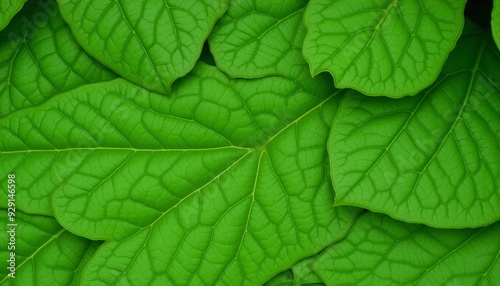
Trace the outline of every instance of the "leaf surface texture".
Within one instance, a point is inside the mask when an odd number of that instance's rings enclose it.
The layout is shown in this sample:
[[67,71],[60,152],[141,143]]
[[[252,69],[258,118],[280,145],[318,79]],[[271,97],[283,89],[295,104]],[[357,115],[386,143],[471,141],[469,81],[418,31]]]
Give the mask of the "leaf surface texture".
[[422,225],[409,224],[394,220],[385,215],[370,213],[360,217],[345,239],[329,247],[316,261],[313,266],[317,273],[330,285],[485,285],[496,285],[500,278],[500,245],[497,240],[500,232],[500,223],[498,222],[484,228],[447,230],[443,229],[436,229]]

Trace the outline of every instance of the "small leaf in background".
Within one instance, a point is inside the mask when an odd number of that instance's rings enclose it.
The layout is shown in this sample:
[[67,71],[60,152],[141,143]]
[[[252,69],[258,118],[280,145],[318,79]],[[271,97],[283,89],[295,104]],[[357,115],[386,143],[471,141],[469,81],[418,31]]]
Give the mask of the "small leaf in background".
[[[10,274],[9,266],[10,250],[3,246],[0,250],[0,285],[42,285],[67,286],[74,282],[75,274],[79,272],[83,266],[82,262],[88,254],[95,250],[99,243],[74,235],[60,226],[55,219],[51,217],[32,215],[16,210],[15,247],[12,251],[16,254],[15,258],[16,268],[14,280],[6,275]],[[6,225],[7,217],[7,209],[0,209],[0,235],[2,243],[8,241],[10,237],[7,231],[11,227]]]
[[314,271],[312,267],[313,262],[315,262],[319,255],[315,255],[302,260],[297,263],[291,268],[294,274],[295,285],[309,285],[307,286],[316,285],[324,285],[324,284],[320,276],[317,275]]
[[82,277],[85,268],[98,249],[103,243],[102,241],[91,241],[91,242],[82,258],[78,267],[75,272],[74,278],[72,282],[69,286],[85,286],[87,285],[81,283],[82,279]]
[[387,96],[396,98],[415,94],[432,83],[438,76],[445,61],[461,33],[464,20],[465,0],[388,0],[366,1],[339,0],[335,1],[325,0],[311,0],[306,10],[304,19],[307,30],[303,50],[304,55],[311,67],[311,74],[315,75],[328,70],[333,76],[337,88],[352,88],[370,96]]
[[291,269],[288,270],[280,273],[275,276],[265,283],[264,282],[263,286],[294,286],[294,275]]
[[87,55],[74,39],[68,27],[58,13],[56,1],[49,0],[28,4],[11,22],[8,30],[0,31],[0,118],[14,111],[40,104],[55,94],[69,90],[81,85],[111,79],[116,77],[112,72],[105,68],[92,58]]
[[313,286],[319,286],[324,284],[321,278],[313,271],[312,265],[320,255],[314,255],[301,260],[294,265],[289,269],[285,271],[280,273],[274,277],[264,284],[264,286],[298,286],[302,285]]
[[[107,240],[88,264],[82,277],[84,286],[100,281],[108,286],[126,281],[140,285],[154,284],[165,285],[264,283],[281,270],[289,268],[299,259],[317,252],[346,233],[359,209],[342,207],[333,208],[333,194],[327,169],[326,143],[341,91],[331,90],[329,81],[313,90],[304,90],[296,81],[279,77],[269,77],[253,80],[232,80],[214,67],[201,63],[191,74],[174,84],[172,97],[168,97],[148,91],[122,79],[82,87],[60,95],[42,105],[14,113],[0,121],[0,136],[7,139],[0,146],[0,158],[6,169],[29,169],[38,176],[21,178],[17,197],[28,191],[33,181],[50,181],[53,174],[62,174],[64,181],[46,191],[54,190],[51,204],[59,221],[72,232],[89,238]],[[79,160],[68,160],[71,155]],[[31,166],[24,162],[37,162]]]
[[500,221],[486,227],[475,229],[459,229],[453,230],[435,229],[422,225],[410,224],[394,220],[387,216],[374,213],[368,213],[361,216],[355,224],[345,239],[329,247],[316,261],[313,265],[314,270],[319,274],[328,285],[465,285],[497,285],[500,280],[500,245],[499,241]]
[[333,185],[336,193],[336,205],[351,205],[363,207],[376,212],[382,212],[403,221],[422,223],[436,227],[454,228],[483,226],[500,219],[500,54],[488,34],[469,22],[458,44],[445,65],[442,74],[435,84],[418,95],[401,99],[378,98],[368,97],[353,91],[346,93],[334,122],[328,145]]
[[306,2],[298,0],[263,0],[239,1],[230,1],[228,11],[217,23],[209,39],[210,47],[219,68],[234,77],[252,78],[270,75],[283,75],[291,77],[296,77],[303,72],[308,72],[307,65],[302,55],[302,45],[305,34],[305,28],[302,22]]
[[67,21],[74,35],[85,50],[94,57],[125,78],[148,89],[161,93],[169,93],[172,82],[178,78],[187,74],[194,66],[200,55],[204,43],[216,21],[221,17],[227,8],[228,0],[214,0],[210,1],[194,0],[160,0],[138,1],[90,0],[60,0],[59,4],[63,18]]
[[14,16],[20,11],[24,4],[27,0],[3,0],[1,1],[0,2],[0,30],[4,29],[9,23]]
[[500,0],[493,0],[493,9],[492,13],[491,26],[493,37],[498,48],[500,51]]

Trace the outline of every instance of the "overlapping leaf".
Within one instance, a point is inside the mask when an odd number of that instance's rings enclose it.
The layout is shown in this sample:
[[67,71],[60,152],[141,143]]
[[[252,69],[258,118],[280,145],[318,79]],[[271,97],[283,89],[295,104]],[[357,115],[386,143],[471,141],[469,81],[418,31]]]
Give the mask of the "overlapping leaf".
[[293,286],[294,284],[294,275],[291,269],[285,271],[280,273],[272,278],[263,285],[265,286]]
[[[157,284],[258,284],[263,283],[301,258],[317,252],[328,243],[341,237],[349,227],[358,210],[348,208],[332,208],[333,196],[326,168],[327,160],[325,147],[330,125],[337,107],[338,96],[332,95],[328,84],[306,90],[294,80],[274,76],[256,80],[230,80],[215,68],[201,64],[193,73],[176,84],[172,98],[151,93],[123,80],[85,86],[57,97],[36,108],[14,113],[0,121],[0,137],[8,139],[2,142],[0,157],[10,169],[33,169],[41,175],[32,179],[48,181],[52,175],[64,174],[64,182],[48,189],[55,189],[52,202],[56,216],[68,230],[90,238],[109,240],[98,251],[87,266],[82,280],[85,285],[105,284],[110,285],[127,281],[134,285]],[[37,162],[36,166],[26,165],[27,161]]]
[[228,10],[216,25],[209,39],[210,47],[219,68],[223,70],[230,75],[236,77],[253,78],[276,74],[296,77],[306,70],[307,65],[302,55],[302,45],[305,34],[305,28],[302,23],[303,14],[307,1],[295,0],[278,1],[274,0],[253,0],[251,1],[230,1]]
[[492,34],[498,48],[499,50],[500,48],[500,0],[494,0],[493,3],[492,19],[491,24]]
[[[99,243],[82,238],[72,234],[60,226],[54,218],[43,216],[29,215],[17,210],[16,216],[15,249],[8,250],[5,244],[0,250],[0,285],[42,285],[65,286],[75,283],[74,285],[81,285],[75,282],[75,273],[79,272],[83,266],[82,262],[90,251],[95,251]],[[7,209],[0,209],[1,230],[0,235],[2,243],[10,241],[10,235],[7,231],[12,227],[7,225]],[[16,252],[15,261],[16,265],[15,278],[8,277],[10,264],[9,260],[11,251]]]
[[500,218],[500,57],[497,49],[484,32],[470,24],[444,67],[442,74],[435,84],[417,96],[397,100],[385,98],[371,98],[352,91],[345,96],[334,122],[328,146],[337,205],[352,205],[365,207],[372,211],[385,213],[403,221],[424,223],[435,227],[475,227],[490,224]]
[[435,229],[423,225],[409,224],[394,220],[382,214],[369,213],[360,217],[346,238],[327,249],[313,265],[317,273],[330,285],[496,285],[500,279],[500,245],[499,241],[500,221],[484,228],[451,230]]
[[0,30],[4,29],[9,23],[16,13],[20,11],[26,1],[27,0],[2,0],[4,1],[0,1]]
[[337,88],[352,88],[370,96],[381,95],[396,98],[416,93],[428,86],[436,79],[449,53],[453,49],[463,27],[465,0],[408,0],[404,1],[392,0],[363,1],[341,0],[333,1],[327,0],[311,0],[305,12],[305,22],[307,33],[304,42],[303,53],[311,67],[311,73],[315,75],[326,70],[333,75]]
[[112,79],[114,74],[100,65],[86,54],[73,38],[69,29],[58,13],[56,1],[48,0],[27,5],[13,20],[8,29],[0,32],[0,118],[14,111],[42,103],[48,98],[57,93],[66,91],[83,84]]
[[227,8],[228,0],[215,0],[211,1],[195,0],[151,0],[145,1],[81,0],[61,0],[59,3],[62,15],[68,23],[79,42],[90,54],[119,74],[129,80],[156,92],[169,93],[172,82],[176,79],[188,73],[194,66],[202,50],[203,44],[217,19],[221,17]]

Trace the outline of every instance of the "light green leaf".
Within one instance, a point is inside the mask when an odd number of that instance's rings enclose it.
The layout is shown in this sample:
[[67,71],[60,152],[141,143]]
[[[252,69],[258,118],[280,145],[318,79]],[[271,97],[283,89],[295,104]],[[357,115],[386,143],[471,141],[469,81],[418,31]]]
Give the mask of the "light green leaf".
[[365,207],[372,211],[385,213],[402,221],[423,223],[434,227],[474,227],[486,225],[500,219],[500,55],[494,44],[480,29],[472,24],[466,26],[464,33],[444,67],[443,72],[435,84],[416,96],[397,100],[385,98],[370,98],[355,92],[346,94],[333,124],[328,146],[329,150],[333,184],[336,194],[336,205],[351,205]]
[[75,41],[71,34],[69,29],[58,13],[56,1],[39,1],[37,5],[28,5],[13,19],[8,30],[0,31],[0,118],[14,111],[42,103],[48,98],[57,93],[69,90],[83,84],[112,79],[115,75],[86,54]]
[[[2,245],[0,252],[0,285],[29,285],[66,286],[73,282],[75,277],[75,273],[89,249],[94,245],[91,241],[74,235],[61,227],[54,218],[44,216],[28,215],[16,209],[15,216],[16,220],[15,235],[15,249],[8,250],[6,245]],[[0,235],[2,244],[10,240],[10,233],[6,232],[13,226],[7,226],[7,209],[0,209]],[[10,259],[10,255],[11,251],[15,253],[15,278],[8,277],[10,271],[8,268],[11,263],[6,260]]]
[[329,285],[485,285],[497,285],[500,280],[500,245],[499,240],[500,222],[478,229],[468,229],[452,230],[434,229],[423,225],[409,224],[394,220],[381,214],[369,213],[360,217],[346,238],[328,248],[312,266]]
[[203,45],[217,19],[221,17],[227,8],[228,0],[214,0],[210,1],[196,0],[163,0],[135,1],[93,0],[59,0],[62,15],[68,23],[75,36],[84,49],[97,59],[122,76],[133,82],[160,93],[169,93],[172,82],[178,78],[187,74],[194,66],[201,53]]
[[494,0],[493,3],[491,26],[493,37],[495,41],[498,48],[499,50],[500,48],[500,0]]
[[21,9],[26,1],[27,0],[3,0],[1,1],[0,2],[0,30],[2,30],[8,25],[11,20]]
[[449,53],[453,49],[463,27],[465,0],[378,0],[374,1],[330,0],[311,0],[306,10],[304,19],[307,30],[303,50],[304,55],[311,67],[311,74],[315,75],[326,70],[333,75],[337,88],[352,88],[371,96],[387,96],[397,98],[407,95],[413,95],[435,81]]
[[209,39],[210,47],[219,68],[234,77],[254,78],[269,75],[283,75],[297,77],[300,73],[307,72],[307,64],[302,55],[302,45],[305,34],[305,28],[302,23],[303,14],[307,1],[301,0],[253,0],[251,1],[230,1],[228,11],[217,23]]
[[[0,138],[7,138],[0,144],[0,161],[10,169],[26,169],[36,173],[32,178],[24,178],[26,187],[19,186],[19,194],[37,179],[46,182],[48,191],[54,190],[52,205],[59,221],[72,232],[91,238],[108,240],[97,252],[84,270],[83,285],[109,285],[124,283],[143,285],[150,283],[160,285],[233,284],[262,284],[277,273],[289,268],[301,258],[318,252],[333,240],[342,237],[359,211],[353,208],[333,208],[333,195],[327,170],[326,142],[339,97],[331,94],[329,83],[306,91],[294,80],[272,76],[255,80],[231,80],[215,68],[201,64],[190,75],[175,83],[171,98],[149,92],[121,79],[83,87],[60,95],[40,106],[15,113],[0,121]],[[64,180],[54,186],[49,178],[60,173]]]

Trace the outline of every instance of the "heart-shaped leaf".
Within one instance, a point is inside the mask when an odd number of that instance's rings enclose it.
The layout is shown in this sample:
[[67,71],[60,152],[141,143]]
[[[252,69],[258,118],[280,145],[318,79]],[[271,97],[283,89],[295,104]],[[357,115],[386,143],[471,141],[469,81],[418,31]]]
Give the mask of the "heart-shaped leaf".
[[210,47],[219,68],[234,77],[254,78],[269,75],[283,75],[295,78],[303,72],[308,73],[307,63],[302,56],[302,45],[305,34],[305,28],[302,22],[306,2],[298,0],[257,0],[255,1],[230,1],[228,11],[217,23],[209,39]]
[[396,98],[414,94],[433,83],[439,74],[448,55],[454,46],[463,28],[465,0],[378,0],[374,1],[330,0],[310,0],[305,13],[305,22],[307,33],[304,42],[303,53],[311,67],[311,73],[315,75],[326,70],[333,75],[337,88],[352,88],[371,96],[382,95]]

